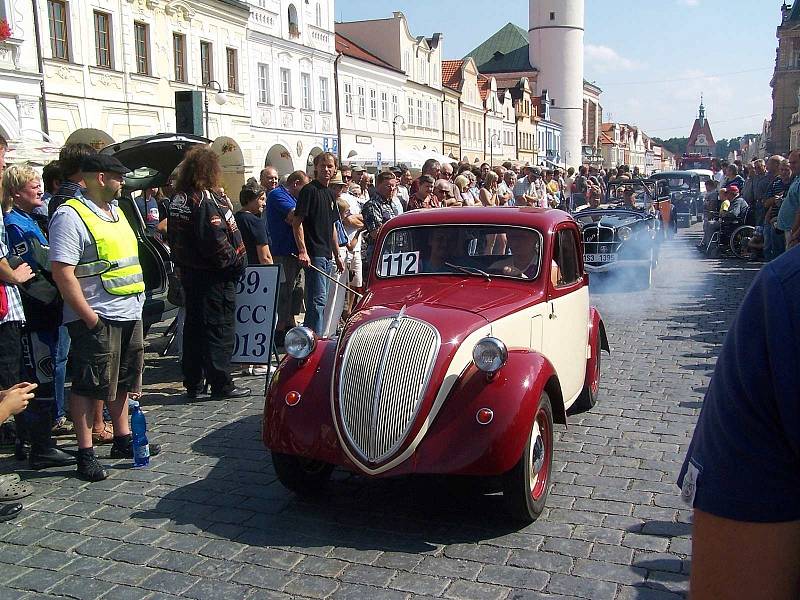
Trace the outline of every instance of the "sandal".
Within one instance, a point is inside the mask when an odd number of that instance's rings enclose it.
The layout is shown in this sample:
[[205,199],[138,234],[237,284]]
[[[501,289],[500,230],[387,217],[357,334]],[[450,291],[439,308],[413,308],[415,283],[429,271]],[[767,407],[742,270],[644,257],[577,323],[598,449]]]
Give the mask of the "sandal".
[[0,482],[0,501],[8,501],[17,500],[31,495],[33,492],[32,488],[24,482],[20,481],[4,480]]
[[98,432],[93,429],[92,432],[92,440],[94,444],[99,445],[109,444],[113,442],[113,428],[112,423],[104,422],[103,429]]
[[23,505],[19,503],[13,503],[1,506],[0,508],[0,522],[8,521],[16,518],[21,511],[23,507]]

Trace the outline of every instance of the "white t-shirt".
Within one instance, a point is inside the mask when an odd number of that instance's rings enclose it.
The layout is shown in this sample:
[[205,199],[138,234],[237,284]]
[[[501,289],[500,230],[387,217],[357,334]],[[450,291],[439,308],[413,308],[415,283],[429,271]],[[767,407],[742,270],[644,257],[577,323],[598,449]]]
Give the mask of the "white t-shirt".
[[[350,215],[360,215],[362,206],[358,198],[348,193],[343,193],[340,197],[347,202]],[[349,241],[353,241],[352,240],[359,230],[358,228],[343,221],[345,232]],[[360,252],[361,244],[361,238],[359,235],[359,240],[354,248],[353,252]]]

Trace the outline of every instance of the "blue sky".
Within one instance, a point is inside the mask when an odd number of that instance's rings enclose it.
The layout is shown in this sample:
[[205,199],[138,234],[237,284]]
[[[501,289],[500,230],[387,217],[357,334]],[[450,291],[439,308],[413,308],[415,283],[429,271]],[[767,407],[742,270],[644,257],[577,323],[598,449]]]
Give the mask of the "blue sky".
[[[745,133],[760,132],[763,120],[771,113],[771,90],[769,86],[777,44],[775,30],[780,18],[781,0],[586,0],[586,78],[597,83],[603,90],[604,118],[639,125],[650,135],[664,138],[688,136],[697,111],[700,93],[704,91],[707,113],[716,139],[736,137]],[[413,35],[429,35],[435,31],[444,33],[444,58],[460,58],[509,21],[528,29],[528,2],[524,0],[504,0],[498,3],[484,0],[404,0],[337,0],[336,20],[355,20],[390,16],[393,10],[402,10],[408,18]]]

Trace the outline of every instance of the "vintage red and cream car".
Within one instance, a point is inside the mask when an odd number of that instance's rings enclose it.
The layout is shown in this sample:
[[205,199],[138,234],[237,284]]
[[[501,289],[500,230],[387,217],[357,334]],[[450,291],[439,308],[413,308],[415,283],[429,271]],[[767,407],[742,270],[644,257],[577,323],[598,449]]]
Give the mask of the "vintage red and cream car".
[[503,492],[507,508],[514,518],[532,522],[543,511],[549,487],[554,449],[554,423],[566,424],[568,410],[587,410],[595,404],[598,392],[601,349],[609,350],[603,322],[589,301],[588,277],[584,273],[580,230],[571,216],[558,210],[467,207],[407,212],[391,220],[380,230],[371,261],[366,295],[360,300],[338,339],[317,339],[309,329],[298,327],[286,333],[286,355],[267,389],[262,438],[271,452],[276,473],[283,484],[301,495],[318,492],[336,465],[371,478],[415,474],[448,474],[492,478]]

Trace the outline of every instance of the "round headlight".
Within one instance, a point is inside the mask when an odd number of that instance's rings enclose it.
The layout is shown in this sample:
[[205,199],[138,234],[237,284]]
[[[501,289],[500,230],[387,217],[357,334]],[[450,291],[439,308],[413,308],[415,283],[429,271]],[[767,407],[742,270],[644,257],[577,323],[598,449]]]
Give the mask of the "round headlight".
[[620,240],[625,241],[629,240],[632,235],[632,231],[630,227],[623,226],[618,229],[617,234]]
[[310,328],[304,327],[294,327],[286,333],[284,345],[286,353],[296,359],[306,359],[313,351],[316,344],[316,339],[314,333]]
[[492,374],[498,371],[505,363],[507,359],[507,350],[505,344],[500,340],[494,337],[485,337],[476,344],[473,350],[473,361],[477,368],[484,372]]

